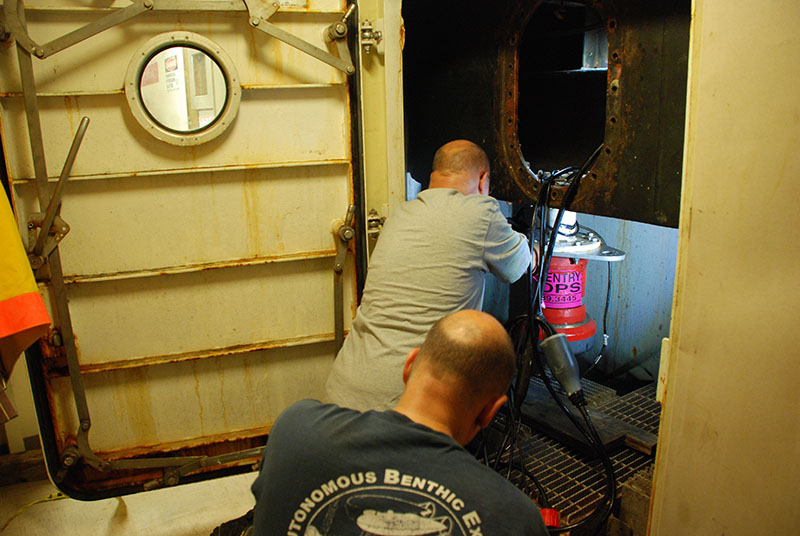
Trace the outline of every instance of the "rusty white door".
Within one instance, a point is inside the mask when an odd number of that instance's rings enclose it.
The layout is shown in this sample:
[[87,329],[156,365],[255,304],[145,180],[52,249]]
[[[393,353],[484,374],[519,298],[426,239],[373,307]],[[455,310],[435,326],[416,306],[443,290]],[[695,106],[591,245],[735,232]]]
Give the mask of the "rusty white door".
[[[252,469],[277,414],[289,404],[304,397],[319,397],[335,353],[334,261],[342,239],[336,234],[351,204],[356,205],[357,237],[349,242],[344,264],[342,309],[346,329],[355,309],[357,260],[363,258],[363,188],[360,177],[358,99],[359,72],[349,73],[331,58],[357,57],[357,11],[346,22],[350,35],[339,41],[324,38],[348,10],[344,0],[218,1],[28,0],[5,3],[5,25],[13,34],[2,45],[0,113],[5,162],[21,231],[32,245],[39,227],[27,223],[45,211],[77,137],[86,128],[63,187],[55,232],[68,225],[69,231],[36,271],[55,323],[51,336],[27,353],[48,470],[60,488],[73,497],[91,499],[127,493]],[[184,128],[156,118],[158,104],[136,108],[127,101],[137,97],[130,80],[142,87],[159,83],[167,94],[184,86],[193,96],[166,109],[194,117]],[[220,70],[209,74],[202,62],[168,53],[149,69],[145,63],[160,46],[156,37],[183,34],[203,40],[203,46],[186,41],[190,53],[214,47]],[[225,106],[226,99],[238,100],[238,110],[213,111],[214,101]],[[224,98],[208,97],[221,87]]]

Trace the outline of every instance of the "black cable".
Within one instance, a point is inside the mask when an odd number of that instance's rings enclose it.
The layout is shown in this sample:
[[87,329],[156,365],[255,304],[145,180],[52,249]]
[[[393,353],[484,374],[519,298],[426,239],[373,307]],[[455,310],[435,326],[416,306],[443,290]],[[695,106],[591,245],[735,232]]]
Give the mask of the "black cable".
[[[606,495],[596,510],[581,520],[564,526],[548,528],[549,534],[559,534],[567,532],[592,524],[596,524],[592,533],[594,535],[604,525],[611,513],[616,499],[616,479],[613,466],[601,439],[589,417],[585,403],[577,406],[581,412],[588,427],[588,433],[581,425],[573,413],[567,409],[565,413],[569,416],[573,423],[594,449],[603,464],[606,474]],[[567,408],[552,390],[551,393],[563,409]]]
[[540,311],[540,305],[535,305],[541,301],[541,286],[542,276],[541,272],[545,225],[546,220],[542,220],[542,214],[546,214],[550,188],[553,182],[553,175],[544,180],[532,212],[531,219],[529,242],[532,256],[535,242],[533,239],[536,228],[537,214],[539,221],[540,236],[539,238],[540,250],[537,256],[539,260],[538,267],[539,273],[536,277],[536,290],[534,291],[533,267],[529,266],[527,271],[528,277],[528,285],[529,305],[524,320],[527,333],[524,329],[515,347],[518,366],[517,380],[512,391],[512,396],[516,410],[512,415],[512,420],[519,420],[522,403],[527,393],[528,384],[530,380],[531,361],[525,358],[525,350],[528,338],[532,340],[538,339],[538,331],[534,331],[534,327],[531,316],[531,310]]
[[[519,322],[519,336],[515,345],[518,367],[516,386],[512,387],[509,402],[510,419],[506,423],[505,431],[501,445],[494,458],[493,469],[497,470],[499,462],[508,445],[510,450],[506,478],[510,479],[521,418],[521,410],[527,391],[534,365],[552,397],[574,425],[601,456],[607,458],[601,441],[586,413],[588,433],[557,394],[545,372],[538,346],[540,329],[547,337],[555,334],[556,330],[546,319],[542,312],[542,300],[544,280],[548,272],[562,218],[575,197],[581,179],[596,160],[602,148],[602,143],[571,177],[548,240],[547,233],[549,214],[549,201],[552,187],[556,178],[573,170],[569,167],[556,172],[545,178],[532,211],[529,241],[532,255],[537,218],[539,222],[538,232],[539,258],[535,289],[532,265],[528,271],[528,282],[529,306],[526,317],[515,320],[512,329]],[[551,533],[567,532],[585,524],[597,514],[593,513],[580,522],[556,529],[550,529]],[[614,502],[614,494],[604,501],[610,503],[602,517],[601,525],[607,519]],[[579,391],[573,402],[585,412],[583,392]],[[611,489],[615,494],[616,482],[609,459]],[[528,475],[539,490],[540,496],[546,500],[544,490],[532,475]],[[530,341],[531,353],[530,359],[526,356],[527,342]],[[487,451],[484,458],[489,463]]]
[[556,528],[548,528],[550,534],[558,534],[571,531],[588,524],[595,519],[599,519],[594,534],[603,525],[610,515],[616,498],[616,479],[612,464],[601,439],[589,417],[582,391],[577,392],[578,397],[573,395],[570,399],[580,411],[587,425],[588,431],[582,426],[575,415],[565,404],[553,387],[548,377],[544,371],[543,364],[537,360],[537,364],[541,371],[543,382],[555,401],[577,429],[594,449],[601,461],[606,471],[606,496],[598,509],[594,512],[578,522]]
[[[510,440],[511,431],[513,427],[513,423],[515,420],[513,417],[514,413],[513,408],[509,407],[510,415],[506,422],[505,432],[503,436],[503,439],[499,448],[495,454],[494,462],[492,465],[492,469],[496,471],[501,457],[506,448],[509,438]],[[513,405],[511,399],[509,399],[509,406]]]
[[585,406],[580,406],[579,408],[591,434],[595,439],[596,450],[606,470],[607,475],[606,486],[608,499],[606,508],[598,519],[597,524],[592,534],[596,535],[604,525],[610,516],[616,499],[616,478],[614,472],[613,465],[606,451],[602,441],[591,420]]
[[482,428],[480,431],[481,435],[481,439],[479,443],[478,447],[476,451],[476,457],[481,454],[483,455],[484,464],[488,465],[488,457],[487,436],[486,429]]
[[551,504],[542,485],[531,472],[520,463],[512,463],[512,468],[517,470],[531,482],[532,482],[536,489],[539,501],[540,508],[552,508]]
[[523,401],[527,394],[528,384],[530,377],[530,361],[526,359],[525,352],[526,345],[529,335],[529,326],[528,315],[521,324],[519,336],[515,345],[515,353],[517,364],[517,375],[516,382],[511,392],[510,402],[513,406],[514,410],[511,417],[514,420],[518,420],[520,416],[521,408]]
[[508,466],[505,478],[510,480],[511,472],[511,467],[514,462],[514,457],[517,443],[517,439],[521,422],[521,419],[517,419],[511,421],[511,429],[512,431],[509,445],[508,458]]
[[557,233],[559,227],[564,213],[570,206],[576,195],[581,180],[583,176],[594,163],[602,150],[603,144],[601,144],[584,163],[579,170],[575,172],[564,196],[555,221],[551,235],[551,239],[547,247],[547,254],[543,257],[544,261],[543,263],[544,273],[548,273],[550,261],[554,251]]
[[[519,367],[516,384],[512,392],[516,411],[512,412],[512,420],[518,420],[531,375],[532,361],[525,358],[524,352],[528,338],[535,351],[539,335],[539,326],[548,336],[555,333],[555,330],[543,316],[541,306],[544,281],[548,271],[554,248],[561,216],[563,216],[564,204],[559,213],[559,219],[551,231],[549,241],[547,237],[547,225],[551,190],[556,178],[575,170],[574,166],[570,166],[545,177],[533,208],[529,239],[532,255],[534,246],[533,238],[537,228],[536,223],[538,218],[538,228],[539,260],[536,278],[533,277],[533,268],[529,266],[528,275],[529,305],[527,317],[527,336],[521,336],[516,347]],[[602,144],[571,178],[567,192],[576,190],[579,179],[594,162],[599,154]],[[565,193],[565,200],[569,197]],[[536,282],[534,291],[534,278]],[[569,198],[574,197],[574,193]]]
[[547,246],[548,242],[546,236],[550,194],[552,185],[552,181],[548,181],[541,191],[543,200],[538,204],[539,218],[539,259],[538,274],[536,279],[537,283],[537,290],[532,299],[531,308],[537,313],[541,312],[542,286],[547,273],[545,270],[545,265],[549,266],[548,251]]
[[610,296],[612,283],[612,278],[611,263],[607,261],[607,290],[605,303],[602,324],[603,340],[597,355],[593,361],[591,366],[585,371],[583,375],[586,376],[592,371],[599,362],[603,356],[603,352],[607,346],[607,317],[609,309]]

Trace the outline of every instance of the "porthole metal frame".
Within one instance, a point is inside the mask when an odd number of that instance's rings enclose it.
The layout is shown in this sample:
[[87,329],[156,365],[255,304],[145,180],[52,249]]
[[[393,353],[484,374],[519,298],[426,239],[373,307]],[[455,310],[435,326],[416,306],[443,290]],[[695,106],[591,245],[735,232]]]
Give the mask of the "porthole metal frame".
[[[125,79],[125,90],[126,100],[134,117],[143,128],[156,138],[169,144],[181,146],[193,146],[203,144],[220,136],[233,122],[238,112],[242,91],[239,77],[232,59],[218,44],[199,34],[185,31],[175,31],[160,34],[147,41],[134,55],[129,64]],[[140,85],[141,76],[146,66],[155,55],[166,49],[180,46],[189,47],[203,52],[213,59],[221,69],[226,83],[227,95],[223,109],[212,122],[199,130],[183,133],[167,128],[156,121],[144,105],[141,94]]]

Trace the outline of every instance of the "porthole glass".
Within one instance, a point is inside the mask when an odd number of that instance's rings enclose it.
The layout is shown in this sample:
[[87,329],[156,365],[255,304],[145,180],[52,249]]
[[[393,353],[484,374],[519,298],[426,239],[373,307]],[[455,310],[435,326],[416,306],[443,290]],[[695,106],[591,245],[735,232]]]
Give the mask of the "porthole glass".
[[143,105],[153,120],[165,128],[181,133],[195,132],[210,125],[222,114],[227,98],[227,87],[223,71],[213,58],[203,51],[192,47],[178,46],[165,49],[152,56],[145,65],[139,80],[139,88]]
[[231,60],[216,44],[200,35],[189,32],[172,32],[157,36],[146,43],[134,57],[129,66],[125,88],[127,100],[133,115],[142,126],[158,139],[176,145],[197,145],[217,137],[229,127],[237,112],[240,99],[241,89],[238,76]]

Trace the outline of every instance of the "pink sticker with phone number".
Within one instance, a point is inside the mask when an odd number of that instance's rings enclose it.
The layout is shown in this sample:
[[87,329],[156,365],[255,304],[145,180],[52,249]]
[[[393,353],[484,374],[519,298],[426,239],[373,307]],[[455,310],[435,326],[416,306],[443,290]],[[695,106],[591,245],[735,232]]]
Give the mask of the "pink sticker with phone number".
[[546,308],[573,308],[581,305],[583,292],[583,282],[580,271],[550,271],[547,276],[543,292],[543,303]]

